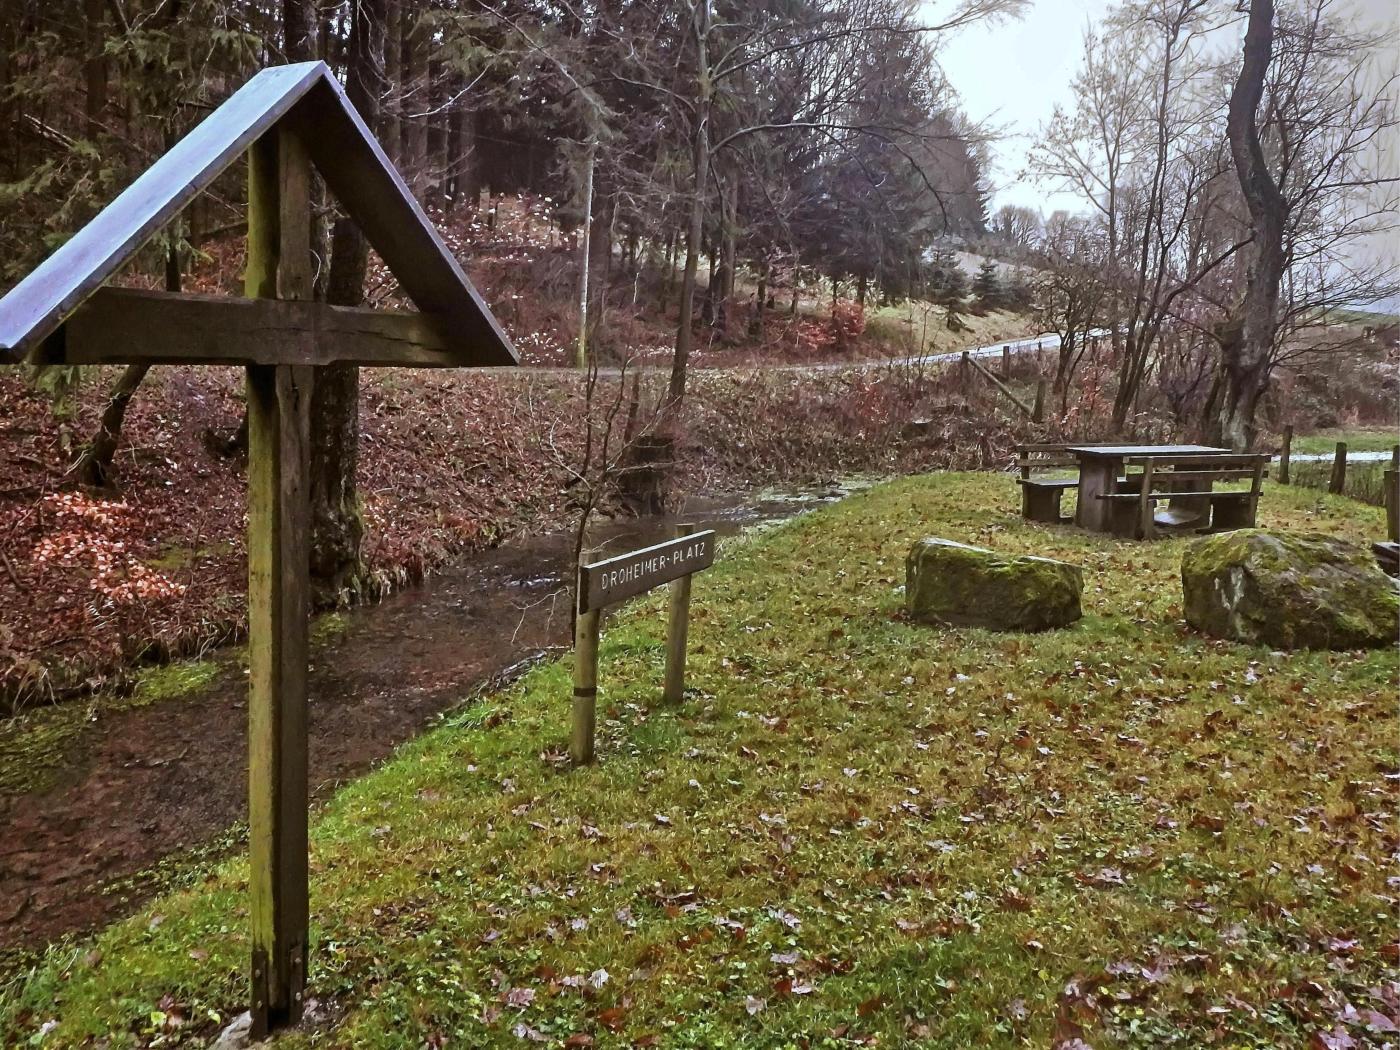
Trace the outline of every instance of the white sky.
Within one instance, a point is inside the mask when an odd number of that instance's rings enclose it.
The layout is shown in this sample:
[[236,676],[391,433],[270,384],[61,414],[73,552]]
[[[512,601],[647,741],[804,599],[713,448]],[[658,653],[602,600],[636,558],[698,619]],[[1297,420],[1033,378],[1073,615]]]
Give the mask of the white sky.
[[[1112,5],[1112,0],[1033,0],[1020,21],[970,27],[946,43],[940,54],[941,65],[970,118],[1000,126],[1006,134],[992,146],[993,167],[989,174],[993,190],[990,210],[1007,203],[1024,204],[1048,214],[1058,209],[1082,210],[1084,202],[1049,185],[1039,185],[1024,173],[1023,159],[1040,126],[1052,115],[1055,104],[1069,104],[1071,78],[1078,67],[1085,25],[1098,22]],[[1392,39],[1400,45],[1400,5],[1394,0],[1351,0],[1364,22],[1390,26]],[[951,9],[949,0],[923,0],[933,19]]]
[[1037,128],[1051,117],[1055,105],[1069,103],[1069,84],[1078,66],[1085,25],[1095,23],[1111,5],[1111,0],[1033,0],[1023,19],[996,25],[977,25],[965,30],[944,46],[940,59],[947,78],[960,97],[968,117],[1004,128],[1006,135],[992,146],[993,170],[989,173],[994,191],[990,210],[1008,202],[1036,208],[1047,214],[1061,208],[1077,210],[1085,206],[1077,198],[1036,185],[1029,177],[1022,177],[1022,158],[1036,137]]

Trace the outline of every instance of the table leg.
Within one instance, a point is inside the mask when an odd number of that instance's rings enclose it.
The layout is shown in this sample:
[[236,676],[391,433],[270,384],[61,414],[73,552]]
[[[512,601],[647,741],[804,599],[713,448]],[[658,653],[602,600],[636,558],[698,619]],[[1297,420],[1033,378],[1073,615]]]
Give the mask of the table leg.
[[1111,503],[1097,498],[1100,493],[1110,493],[1114,492],[1119,468],[1116,461],[1096,458],[1081,461],[1075,522],[1087,530],[1099,532],[1108,531]]

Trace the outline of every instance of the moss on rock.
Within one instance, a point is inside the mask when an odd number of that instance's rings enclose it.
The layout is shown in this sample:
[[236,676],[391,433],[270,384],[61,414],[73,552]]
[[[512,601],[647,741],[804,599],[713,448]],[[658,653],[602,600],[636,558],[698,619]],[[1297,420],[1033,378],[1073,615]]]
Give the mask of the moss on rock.
[[911,618],[924,622],[1005,630],[1036,631],[1068,625],[1081,617],[1082,571],[1076,566],[1049,559],[1030,556],[1010,556],[940,538],[918,540],[908,555],[906,566],[906,607]]
[[1187,548],[1181,567],[1186,619],[1192,626],[1212,636],[1283,649],[1345,649],[1374,648],[1395,643],[1400,632],[1400,593],[1395,582],[1380,570],[1367,550],[1328,535],[1247,529],[1200,539]]

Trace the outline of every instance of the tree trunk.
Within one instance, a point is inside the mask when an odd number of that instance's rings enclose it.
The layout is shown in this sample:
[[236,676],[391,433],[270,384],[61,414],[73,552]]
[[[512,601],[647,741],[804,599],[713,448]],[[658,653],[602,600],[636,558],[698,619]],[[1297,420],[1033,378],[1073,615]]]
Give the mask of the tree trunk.
[[1223,381],[1219,414],[1221,439],[1238,451],[1252,446],[1256,432],[1255,413],[1271,378],[1281,279],[1288,265],[1284,239],[1289,206],[1268,166],[1258,126],[1258,111],[1272,54],[1274,0],[1251,0],[1241,67],[1229,101],[1227,132],[1233,162],[1251,222],[1250,262],[1239,312],[1238,338],[1222,341],[1220,359]]
[[590,289],[591,245],[593,218],[594,175],[596,144],[590,143],[585,164],[584,193],[580,262],[581,274],[579,300],[579,326],[576,361],[577,367],[581,370],[588,369],[588,329]]
[[473,101],[469,101],[470,96],[463,100],[461,148],[458,161],[460,168],[458,183],[462,197],[469,211],[476,212],[479,206],[482,187],[482,157],[478,149],[480,113]]
[[591,271],[590,294],[591,336],[595,336],[604,326],[608,294],[611,287],[613,248],[613,235],[617,209],[617,196],[605,186],[599,187],[595,185],[590,240]]
[[104,0],[84,0],[85,28],[85,106],[86,134],[89,139],[95,139],[101,131],[108,103],[108,65],[105,51],[106,33]]
[[664,316],[667,308],[669,293],[674,280],[674,266],[678,237],[675,231],[671,230],[667,236],[666,246],[664,254],[664,265],[660,278],[658,294],[657,313]]
[[705,192],[709,163],[709,122],[711,90],[707,50],[710,21],[709,0],[700,0],[696,16],[696,38],[697,58],[696,75],[697,97],[692,134],[692,181],[686,257],[679,302],[679,321],[668,391],[667,420],[673,423],[679,415],[685,392],[689,354],[691,349],[694,300],[705,210]]
[[719,253],[716,245],[711,241],[708,252],[709,258],[709,267],[707,285],[701,308],[701,323],[707,326],[714,326],[716,313],[716,304],[719,294],[719,288],[725,283],[721,265],[718,260]]
[[450,167],[449,152],[450,133],[448,125],[449,116],[442,65],[439,61],[430,60],[427,65],[426,109],[430,112],[425,122],[427,167],[428,175],[425,192],[431,201],[441,204],[445,193],[447,174]]
[[421,30],[417,19],[406,9],[402,21],[401,72],[403,84],[400,113],[400,167],[415,196],[422,202],[426,183],[426,165],[427,117],[420,115],[429,107],[425,104],[428,97],[424,80],[425,57]]
[[380,139],[391,161],[398,165],[402,158],[400,113],[402,90],[402,17],[401,0],[385,0],[385,93],[382,100]]
[[762,341],[764,334],[764,327],[767,291],[771,265],[765,257],[758,279],[754,310],[749,327],[749,335],[752,340]]
[[737,177],[728,183],[722,202],[721,227],[721,272],[715,307],[715,322],[721,333],[727,333],[734,293],[737,258],[737,214],[738,208]]
[[101,488],[111,487],[113,480],[112,472],[113,460],[119,444],[125,415],[130,402],[148,372],[150,364],[134,363],[127,366],[112,389],[95,433],[77,463],[75,473],[81,484]]
[[[359,422],[358,412],[359,372],[354,365],[335,365],[318,368],[312,395],[310,485],[311,517],[311,573],[321,601],[333,600],[358,584],[363,526],[356,489]],[[377,127],[379,102],[384,90],[385,0],[354,0],[349,46],[347,95],[371,130]],[[327,300],[332,304],[354,306],[363,301],[369,247],[359,227],[348,218],[338,219],[333,230]]]
[[[113,480],[113,466],[115,454],[120,444],[125,415],[130,403],[149,370],[150,364],[135,363],[127,366],[112,389],[95,433],[83,451],[75,467],[75,473],[81,484],[103,488],[111,487]],[[166,253],[165,274],[165,291],[177,293],[181,291],[182,278],[178,245],[180,225],[178,221],[171,226],[172,242]],[[173,135],[167,134],[167,146],[172,145]]]
[[464,146],[465,140],[466,103],[463,91],[465,84],[459,75],[453,74],[449,79],[448,98],[454,100],[448,104],[446,113],[447,127],[446,150],[442,186],[442,193],[445,211],[451,212],[459,202],[465,162]]
[[315,19],[308,0],[283,0],[283,27],[284,53],[288,62],[302,62],[314,59],[317,52],[317,41],[313,33]]

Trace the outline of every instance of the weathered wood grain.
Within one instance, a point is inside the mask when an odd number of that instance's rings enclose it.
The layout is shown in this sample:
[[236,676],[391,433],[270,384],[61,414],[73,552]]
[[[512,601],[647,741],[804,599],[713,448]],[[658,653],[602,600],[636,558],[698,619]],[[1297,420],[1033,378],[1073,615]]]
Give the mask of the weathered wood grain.
[[53,332],[65,317],[234,162],[265,132],[285,116],[312,84],[330,75],[327,66],[318,62],[267,68],[254,76],[214,112],[157,161],[90,222],[30,273],[0,301],[0,360],[18,360]]
[[594,760],[598,654],[601,611],[595,610],[576,613],[575,624],[572,713],[570,744],[570,756],[574,765],[588,764]]
[[[63,321],[241,155],[270,131],[291,132],[418,308],[448,320],[444,330],[454,365],[513,365],[519,355],[324,63],[315,62],[268,68],[257,74],[134,182],[106,208],[0,300],[0,363],[48,363],[68,340],[54,337]],[[264,283],[276,279],[276,257],[254,250],[250,257],[270,261],[271,269],[249,271],[245,292],[251,297],[276,293]],[[265,197],[278,187],[253,186],[254,195]],[[283,280],[301,282],[288,271]]]
[[[334,306],[319,302],[194,295],[106,287],[96,292],[63,326],[61,339],[50,340],[34,357],[35,363],[80,365],[121,363],[231,365],[290,363],[312,365],[343,363],[371,366],[459,367],[460,356],[447,332],[448,319],[424,314]],[[262,287],[260,276],[249,279],[249,287]]]
[[[289,117],[289,123],[300,131],[313,161],[328,186],[400,283],[401,288],[421,311],[448,317],[451,332],[460,343],[462,357],[456,364],[484,366],[517,364],[518,353],[398,173],[349,101],[339,83],[329,77],[307,93],[305,100]],[[343,129],[337,133],[327,133],[328,129]]]
[[[252,995],[250,1006],[254,1038],[296,1023],[302,1015],[308,950],[307,678],[309,591],[309,440],[313,371],[304,365],[253,365],[247,369],[248,453],[249,785],[249,873]],[[309,294],[309,257],[298,267],[298,254],[309,246],[309,167],[291,136],[274,130],[259,140],[249,155],[250,184],[248,286],[273,295],[280,289]]]
[[[678,703],[683,697],[685,685],[685,674],[692,575],[688,572],[670,582],[665,672],[663,690],[663,702]],[[683,538],[695,527],[691,524],[680,524],[676,530],[678,538]]]
[[710,567],[714,558],[714,531],[707,530],[671,540],[596,563],[579,566],[578,591],[578,608],[582,611],[590,611],[619,602],[677,578]]

